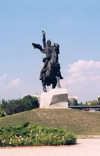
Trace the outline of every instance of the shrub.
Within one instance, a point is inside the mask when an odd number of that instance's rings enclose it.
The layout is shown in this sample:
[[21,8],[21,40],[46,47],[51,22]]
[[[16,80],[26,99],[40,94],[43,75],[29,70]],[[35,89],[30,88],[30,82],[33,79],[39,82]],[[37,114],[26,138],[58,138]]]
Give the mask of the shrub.
[[1,103],[0,104],[0,117],[4,117],[5,116],[4,109]]
[[0,128],[0,145],[1,147],[10,146],[37,146],[54,145],[68,145],[75,144],[76,142],[76,137],[72,134],[67,134],[67,132],[66,131],[62,129],[50,128],[43,127],[38,125],[34,125],[30,126],[29,123],[26,123],[18,127],[12,127]]
[[25,111],[31,110],[39,107],[38,99],[29,95],[27,97],[26,95],[23,99],[11,100],[5,101],[7,100],[2,100],[2,106],[6,113],[6,115],[9,115]]
[[0,109],[0,117],[4,117],[5,115],[4,110],[2,109]]
[[66,143],[64,144],[71,145],[76,143],[76,139],[73,134],[69,133],[66,137],[68,137],[66,139]]
[[96,100],[90,100],[92,101],[88,101],[88,105],[91,106],[97,106],[98,105],[98,101]]

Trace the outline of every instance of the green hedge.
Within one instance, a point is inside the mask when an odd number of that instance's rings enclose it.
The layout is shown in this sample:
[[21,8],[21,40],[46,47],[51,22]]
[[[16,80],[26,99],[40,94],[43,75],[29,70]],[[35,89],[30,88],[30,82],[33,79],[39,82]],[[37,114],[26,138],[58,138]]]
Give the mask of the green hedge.
[[76,137],[72,134],[67,134],[67,132],[66,131],[62,129],[50,128],[42,127],[38,125],[35,125],[31,126],[27,123],[19,127],[7,127],[5,128],[1,127],[0,130],[0,145],[1,147],[10,146],[40,146],[57,145],[71,145],[76,143]]

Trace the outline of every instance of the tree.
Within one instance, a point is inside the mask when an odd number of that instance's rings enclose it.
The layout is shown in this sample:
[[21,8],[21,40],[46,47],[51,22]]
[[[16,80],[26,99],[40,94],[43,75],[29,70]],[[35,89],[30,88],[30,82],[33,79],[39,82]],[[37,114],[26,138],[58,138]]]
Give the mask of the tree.
[[26,108],[29,109],[34,109],[39,107],[39,103],[37,98],[35,97],[33,97],[29,95],[26,96],[22,98],[24,99],[22,99]]
[[6,116],[6,111],[7,101],[4,99],[2,99],[2,104],[1,102],[2,108],[3,110],[4,108],[4,113]]
[[98,105],[100,105],[100,96],[98,96]]
[[77,99],[73,99],[73,105],[76,106],[78,105]]
[[38,99],[29,95],[27,96],[26,96],[21,99],[11,100],[7,100],[9,101],[2,100],[2,107],[5,111],[7,115],[9,115],[21,112],[26,111],[40,107],[39,106],[39,104]]
[[96,100],[90,100],[88,103],[89,106],[94,106],[98,105],[98,101]]

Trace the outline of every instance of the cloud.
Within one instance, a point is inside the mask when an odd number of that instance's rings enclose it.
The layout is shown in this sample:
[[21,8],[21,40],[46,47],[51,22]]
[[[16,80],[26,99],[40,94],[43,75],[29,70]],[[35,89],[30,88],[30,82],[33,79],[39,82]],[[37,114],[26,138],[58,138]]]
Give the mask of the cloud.
[[27,95],[33,95],[36,90],[37,92],[37,88],[39,91],[38,86],[34,86],[34,88],[31,84],[27,83],[26,83],[18,77],[12,80],[9,80],[9,76],[6,74],[4,74],[0,76],[0,100],[5,99],[11,99],[20,98]]
[[[63,75],[64,79],[62,82],[62,87],[67,88],[69,96],[70,95],[78,96],[78,100],[84,102],[90,100],[97,99],[97,98],[100,94],[100,61],[96,61],[92,60],[88,61],[84,60],[78,60],[78,61],[68,65],[64,71],[65,74]],[[29,94],[31,95],[37,92],[38,93],[40,93],[40,84],[35,83],[31,84],[28,82],[26,83],[18,77],[14,79],[9,81],[7,74],[5,74],[0,76],[0,99],[5,98],[10,99],[15,98],[22,97]]]
[[5,73],[4,75],[0,76],[0,85],[3,85],[5,80],[7,76]]
[[92,99],[97,98],[98,95],[100,95],[100,61],[96,61],[90,60],[91,61],[82,60],[78,60],[78,61],[68,65],[68,70],[66,70],[65,79],[63,80],[62,85],[65,87],[69,90],[71,94],[74,94],[78,96],[80,101],[84,101]]
[[19,79],[21,78],[17,78],[13,80],[9,81],[8,82],[7,74],[2,74],[4,75],[0,76],[0,101],[2,98],[11,97],[11,95],[17,94],[17,92],[16,92],[19,88],[22,83],[23,82]]
[[[68,71],[69,73],[73,73],[73,72],[81,72],[81,70],[84,70],[85,69],[85,72],[88,71],[90,72],[93,68],[96,68],[99,69],[100,68],[100,62],[99,61],[93,61],[94,60],[86,61],[86,60],[80,60],[74,63],[69,65],[69,70]],[[83,71],[82,72],[83,72]]]
[[16,79],[11,81],[8,85],[7,88],[10,88],[17,87],[23,82],[19,79],[21,78],[16,78]]
[[[0,76],[0,87],[4,87],[5,88],[1,88],[4,89],[11,88],[19,86],[21,82],[20,78],[17,78],[9,82],[7,82],[7,74],[3,74],[5,75]],[[1,89],[0,90],[3,91]]]
[[36,86],[35,84],[34,86],[27,82],[27,83],[22,80],[18,77],[12,80],[9,80],[9,76],[6,74],[4,74],[0,76],[0,100],[5,99],[11,99],[20,98],[27,95],[32,95],[36,93],[36,91],[39,92],[36,90],[39,90],[39,88],[35,82]]
[[[10,99],[17,97],[20,97],[22,92],[22,89],[20,88],[23,88],[24,84],[20,78],[16,78],[12,80],[9,81],[7,75],[8,74],[4,74],[0,76],[0,100],[4,98],[9,98],[7,99],[11,98]],[[25,91],[25,86],[24,89]]]

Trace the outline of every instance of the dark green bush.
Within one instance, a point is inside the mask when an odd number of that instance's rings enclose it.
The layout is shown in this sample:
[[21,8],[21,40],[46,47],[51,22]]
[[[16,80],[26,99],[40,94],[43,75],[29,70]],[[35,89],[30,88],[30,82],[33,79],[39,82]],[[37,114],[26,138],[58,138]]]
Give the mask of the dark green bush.
[[4,110],[2,109],[0,109],[0,117],[4,117],[5,115]]
[[39,104],[38,99],[29,95],[27,96],[23,97],[25,98],[15,100],[11,100],[5,101],[7,100],[2,100],[2,106],[6,113],[6,115],[9,115],[21,112],[26,111],[40,107],[39,106]]
[[0,103],[0,117],[4,117],[5,115],[3,106],[1,102]]
[[65,144],[69,145],[74,144],[76,143],[76,139],[73,134],[69,133],[66,137],[66,140]]
[[36,125],[30,126],[29,123],[25,123],[27,124],[24,124],[19,127],[12,127],[0,128],[0,145],[1,147],[10,146],[40,146],[57,145],[68,145],[75,144],[76,142],[76,137],[72,134],[67,134],[67,132],[65,130],[61,129],[50,128],[42,127],[38,125]]

